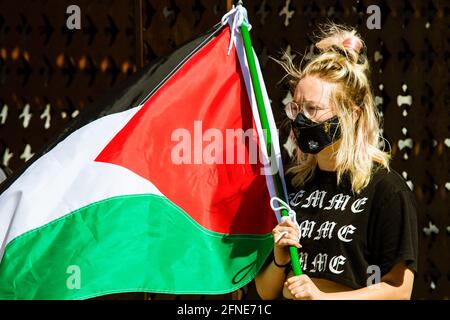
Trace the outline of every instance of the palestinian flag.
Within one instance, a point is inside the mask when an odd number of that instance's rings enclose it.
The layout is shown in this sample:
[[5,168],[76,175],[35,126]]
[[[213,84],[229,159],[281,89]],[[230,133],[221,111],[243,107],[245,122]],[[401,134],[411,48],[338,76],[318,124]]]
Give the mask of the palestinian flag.
[[[250,283],[274,246],[271,231],[277,220],[269,204],[271,196],[275,195],[272,176],[263,174],[267,168],[268,158],[247,65],[240,35],[228,26],[219,24],[210,31],[139,74],[105,98],[88,108],[50,145],[31,161],[24,170],[3,184],[0,196],[0,299],[84,299],[113,293],[140,292],[183,294],[221,294],[231,292]],[[271,126],[275,158],[279,159],[279,146],[272,114],[269,107],[267,111]],[[259,160],[255,161],[252,143],[256,146]],[[264,98],[269,106],[264,88]],[[231,40],[232,50],[228,53]]]

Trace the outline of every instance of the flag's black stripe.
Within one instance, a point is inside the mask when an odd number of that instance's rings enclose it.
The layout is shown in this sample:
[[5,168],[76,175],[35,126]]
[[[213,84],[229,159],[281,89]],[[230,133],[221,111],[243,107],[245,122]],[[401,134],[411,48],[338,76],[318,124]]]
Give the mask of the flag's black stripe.
[[104,116],[124,111],[142,104],[146,101],[190,58],[214,38],[222,29],[222,25],[219,23],[213,27],[202,35],[182,46],[167,57],[161,58],[154,63],[146,67],[135,75],[131,76],[126,80],[103,95],[83,110],[77,118],[76,118],[53,139],[31,158],[21,169],[17,171],[0,185],[0,195],[35,161],[51,150],[60,142],[73,132],[95,120]]

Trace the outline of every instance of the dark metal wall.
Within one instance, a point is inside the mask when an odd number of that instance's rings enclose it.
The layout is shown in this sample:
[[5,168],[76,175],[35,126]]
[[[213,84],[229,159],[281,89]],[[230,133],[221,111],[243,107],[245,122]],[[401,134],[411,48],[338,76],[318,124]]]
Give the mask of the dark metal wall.
[[[391,145],[394,156],[392,166],[412,184],[419,207],[420,256],[419,273],[415,281],[414,298],[450,298],[450,137],[449,79],[450,63],[450,5],[449,1],[429,0],[380,1],[326,0],[291,1],[287,0],[249,0],[245,2],[253,28],[252,33],[254,45],[260,59],[277,120],[282,121],[281,104],[287,93],[287,86],[276,83],[283,77],[282,70],[267,57],[278,56],[281,48],[298,57],[312,44],[308,36],[317,24],[328,19],[357,27],[366,42],[371,61],[373,88],[384,117],[384,134]],[[0,165],[15,171],[92,101],[138,70],[216,24],[226,11],[227,1],[189,0],[26,0],[19,3],[9,0],[0,0]],[[82,15],[82,30],[69,31],[66,27],[66,7],[73,4],[79,5]],[[378,4],[382,10],[382,30],[370,30],[366,28],[367,5]],[[242,290],[219,298],[256,297],[251,284]],[[199,296],[176,296],[134,294],[120,297],[139,298],[203,298]]]

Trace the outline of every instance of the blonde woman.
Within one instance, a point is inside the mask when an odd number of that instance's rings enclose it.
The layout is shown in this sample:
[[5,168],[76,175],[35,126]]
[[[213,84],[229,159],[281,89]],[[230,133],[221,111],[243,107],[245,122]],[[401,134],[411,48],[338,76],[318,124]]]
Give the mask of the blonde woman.
[[[401,176],[389,167],[390,155],[379,148],[381,137],[379,119],[368,77],[369,68],[362,40],[353,29],[335,25],[327,25],[315,46],[319,53],[297,69],[290,59],[282,63],[293,84],[293,101],[286,106],[286,113],[292,124],[291,138],[295,141],[296,148],[294,165],[287,171],[287,177],[290,207],[296,211],[297,221],[284,220],[272,230],[275,242],[273,254],[255,278],[257,292],[264,299],[275,299],[282,296],[288,299],[410,299],[417,265],[417,237],[416,204],[413,194]],[[290,268],[289,245],[298,247],[304,275],[294,276]]]

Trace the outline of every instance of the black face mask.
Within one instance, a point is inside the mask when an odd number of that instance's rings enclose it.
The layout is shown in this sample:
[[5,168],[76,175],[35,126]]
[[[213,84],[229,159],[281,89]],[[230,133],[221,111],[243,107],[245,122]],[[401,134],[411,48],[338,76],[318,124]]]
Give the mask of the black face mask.
[[303,153],[316,154],[339,139],[341,135],[338,117],[336,116],[321,123],[317,123],[310,120],[303,114],[300,112],[292,122],[292,128],[300,149]]

